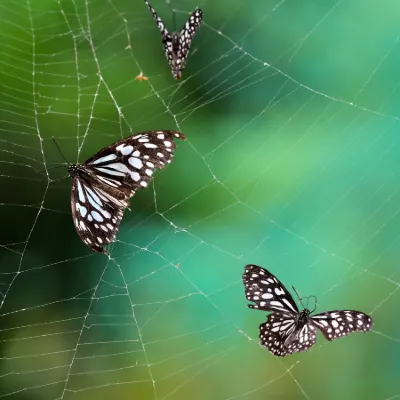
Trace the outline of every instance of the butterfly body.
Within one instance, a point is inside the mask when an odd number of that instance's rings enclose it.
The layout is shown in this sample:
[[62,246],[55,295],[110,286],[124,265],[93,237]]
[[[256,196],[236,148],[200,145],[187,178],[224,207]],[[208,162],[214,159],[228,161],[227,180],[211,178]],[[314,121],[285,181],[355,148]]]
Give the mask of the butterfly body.
[[104,246],[115,240],[124,211],[129,205],[129,199],[135,194],[138,189],[147,187],[155,170],[167,166],[172,160],[175,147],[174,139],[186,139],[180,132],[166,130],[142,132],[134,136],[133,135],[107,146],[91,157],[84,164],[69,164],[68,173],[73,180],[71,195],[71,204],[73,220],[77,233],[86,246],[95,252],[106,253]]
[[261,344],[276,356],[283,356],[297,352],[305,351],[315,344],[317,328],[321,331],[327,340],[331,341],[353,332],[360,331],[366,332],[371,330],[373,325],[372,318],[366,314],[355,310],[335,310],[313,315],[309,309],[305,308],[300,312],[291,295],[280,281],[273,275],[266,270],[256,265],[246,265],[243,277],[247,299],[256,303],[248,305],[249,308],[273,312],[267,316],[267,321],[259,326]]
[[181,79],[182,72],[185,67],[185,63],[189,53],[190,45],[196,31],[200,26],[202,20],[203,14],[202,10],[200,9],[195,10],[191,15],[183,28],[177,32],[168,32],[163,22],[151,5],[145,0],[145,2],[153,16],[162,35],[162,41],[166,57],[170,66],[173,77],[178,80]]

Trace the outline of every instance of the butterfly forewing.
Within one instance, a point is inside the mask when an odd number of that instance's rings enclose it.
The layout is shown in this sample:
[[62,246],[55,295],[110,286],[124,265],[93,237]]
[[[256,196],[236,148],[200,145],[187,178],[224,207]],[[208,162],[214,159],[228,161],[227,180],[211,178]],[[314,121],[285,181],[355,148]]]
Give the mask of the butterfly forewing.
[[149,3],[147,0],[145,0],[145,2],[153,16],[153,17],[156,22],[157,26],[160,30],[164,38],[168,33],[163,22],[154,9]]
[[254,305],[247,305],[251,308],[267,311],[276,311],[287,312],[297,314],[299,311],[291,295],[277,278],[266,270],[258,266],[249,264],[245,266],[245,271],[242,277],[245,287],[246,298],[256,304]]
[[146,187],[156,169],[163,168],[172,161],[175,147],[174,139],[185,139],[184,135],[175,131],[147,131],[121,140],[106,147],[90,158],[82,165],[70,165],[69,170],[70,175],[74,177],[71,196],[71,204],[74,223],[78,234],[84,243],[95,252],[105,252],[104,246],[115,240],[124,209],[129,206],[129,198],[135,194],[136,190]]
[[361,331],[366,332],[371,330],[373,326],[372,318],[366,314],[359,311],[351,310],[336,310],[315,315],[311,317],[312,323],[321,330],[326,339],[330,341],[347,335],[353,332]]

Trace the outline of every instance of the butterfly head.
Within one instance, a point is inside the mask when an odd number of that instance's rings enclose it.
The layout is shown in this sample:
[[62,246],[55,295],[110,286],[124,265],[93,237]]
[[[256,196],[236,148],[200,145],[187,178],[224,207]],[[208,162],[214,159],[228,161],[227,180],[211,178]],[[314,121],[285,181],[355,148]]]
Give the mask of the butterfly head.
[[302,325],[306,324],[308,321],[309,317],[311,313],[311,311],[309,309],[305,308],[298,314],[298,323]]
[[78,176],[81,176],[84,171],[85,173],[85,170],[81,165],[77,164],[69,164],[68,167],[68,173],[71,178]]

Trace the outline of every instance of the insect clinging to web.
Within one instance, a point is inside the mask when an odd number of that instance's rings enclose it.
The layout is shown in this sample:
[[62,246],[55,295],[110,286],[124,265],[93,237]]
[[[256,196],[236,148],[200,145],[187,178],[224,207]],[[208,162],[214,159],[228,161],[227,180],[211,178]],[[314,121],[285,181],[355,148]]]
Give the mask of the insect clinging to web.
[[[267,321],[259,326],[259,335],[262,346],[266,347],[273,355],[282,357],[286,355],[307,350],[316,343],[316,329],[317,327],[328,341],[340,338],[356,331],[366,332],[371,330],[373,326],[372,318],[363,312],[352,310],[337,310],[311,315],[315,310],[310,311],[307,306],[300,312],[293,298],[282,283],[273,275],[263,268],[255,265],[246,265],[242,278],[245,288],[246,299],[256,304],[248,304],[249,308],[272,312],[267,317]],[[302,301],[296,290],[297,297]]]
[[181,79],[181,74],[185,67],[185,63],[188,56],[191,43],[194,36],[202,21],[203,13],[201,9],[197,9],[192,13],[182,29],[180,31],[168,32],[163,22],[156,12],[152,7],[147,0],[145,2],[153,16],[162,35],[162,40],[165,54],[171,68],[172,74],[175,79]]
[[[118,141],[102,149],[87,160],[82,164],[71,164],[64,158],[68,165],[68,174],[73,180],[72,184],[71,199],[72,216],[77,233],[85,245],[95,252],[107,253],[104,247],[115,240],[124,211],[129,205],[129,200],[139,189],[147,187],[156,169],[164,168],[172,161],[175,148],[174,139],[185,139],[184,135],[179,132],[170,130],[158,130],[142,132]],[[53,138],[55,143],[61,154],[61,150]]]

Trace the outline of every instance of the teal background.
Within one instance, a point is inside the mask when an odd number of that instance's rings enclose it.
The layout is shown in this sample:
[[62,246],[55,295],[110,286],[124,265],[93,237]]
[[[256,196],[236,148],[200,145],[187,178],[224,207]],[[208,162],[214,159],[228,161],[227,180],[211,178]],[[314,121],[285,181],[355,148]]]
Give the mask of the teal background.
[[[162,50],[160,33],[142,0],[3,0],[0,4],[0,219],[0,396],[10,400],[55,399],[247,399],[391,399],[400,398],[399,251],[400,206],[399,157],[399,3],[393,0],[303,1],[212,1],[172,0],[178,27],[198,5],[204,10],[204,22],[193,42],[182,82],[174,82]],[[62,180],[67,169],[49,169],[64,162],[51,140],[53,134],[68,160],[83,162],[99,149],[129,134],[149,129],[176,129],[187,135],[187,142],[179,142],[173,164],[156,173],[152,186],[134,195],[109,258],[89,251],[78,239],[70,215],[70,180]],[[371,314],[375,324],[372,334],[357,334],[329,343],[320,334],[316,345],[307,352],[276,359],[258,344],[258,325],[266,319],[263,313],[247,309],[241,277],[245,263],[257,263],[278,276],[289,287],[293,284],[302,295],[316,295],[319,310],[355,308]],[[172,27],[172,12],[163,0],[151,0],[168,27]],[[142,70],[148,81],[134,80]]]

